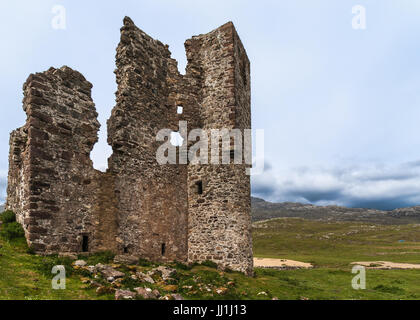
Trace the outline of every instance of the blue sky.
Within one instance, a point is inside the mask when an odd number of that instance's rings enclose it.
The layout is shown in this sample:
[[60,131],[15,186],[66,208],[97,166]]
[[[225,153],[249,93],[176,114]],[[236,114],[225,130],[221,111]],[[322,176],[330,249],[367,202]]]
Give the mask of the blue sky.
[[[193,35],[206,33],[228,21],[233,21],[247,50],[252,66],[252,128],[265,130],[265,151],[266,173],[252,177],[253,194],[272,201],[294,201],[389,209],[420,204],[420,65],[418,57],[420,50],[420,2],[413,0],[317,0],[249,1],[241,0],[185,1],[171,0],[135,1],[16,0],[0,2],[0,34],[2,41],[0,56],[0,92],[1,96],[0,145],[0,200],[5,197],[9,132],[25,123],[25,115],[21,107],[22,85],[30,73],[67,65],[81,72],[94,85],[93,96],[102,126],[99,141],[91,155],[96,168],[104,168],[110,152],[106,142],[106,121],[115,103],[115,52],[123,17],[127,14],[145,32],[169,45],[174,58],[178,59],[180,70],[184,69],[186,61],[183,43]],[[66,10],[67,25],[65,30],[55,30],[50,26],[54,15],[51,11],[54,5],[63,5]],[[366,30],[353,30],[352,25],[354,5],[366,6]]]

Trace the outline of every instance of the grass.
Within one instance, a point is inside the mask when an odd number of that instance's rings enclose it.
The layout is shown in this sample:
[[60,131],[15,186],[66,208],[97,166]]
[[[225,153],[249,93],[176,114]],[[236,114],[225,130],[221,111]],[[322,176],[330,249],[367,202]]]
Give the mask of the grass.
[[326,222],[312,221],[295,218],[284,218],[254,224],[253,232],[254,254],[259,257],[284,258],[313,263],[316,267],[337,268],[348,268],[351,262],[360,261],[388,261],[410,263],[420,263],[420,225],[379,225],[345,222]]
[[[101,299],[93,289],[85,289],[78,275],[67,274],[66,285],[66,290],[52,290],[51,281],[54,275],[51,273],[51,269],[47,270],[45,260],[54,259],[53,257],[46,258],[33,255],[27,253],[27,246],[24,239],[20,238],[7,241],[0,239],[0,299],[5,300],[11,299],[28,300],[37,300],[41,299],[56,300],[85,299]],[[66,271],[71,269],[66,268]]]
[[[169,283],[163,283],[158,277],[153,285],[147,284],[151,289],[158,289],[163,295],[172,291],[168,284],[176,286],[176,291],[188,299],[271,299],[275,297],[281,299],[420,299],[420,270],[366,270],[366,290],[354,290],[350,284],[355,275],[351,273],[351,262],[360,261],[387,261],[413,263],[420,263],[420,225],[387,226],[345,222],[322,222],[288,218],[254,224],[253,232],[254,246],[254,254],[259,257],[284,258],[313,263],[316,268],[307,270],[289,270],[255,269],[255,277],[248,277],[236,272],[220,272],[210,263],[188,266],[176,262],[170,266],[177,269],[177,276]],[[24,239],[20,238],[7,241],[0,238],[0,299],[113,299],[113,294],[108,293],[97,295],[94,288],[82,283],[82,278],[87,275],[72,268],[68,260],[56,256],[42,257],[30,254]],[[51,283],[52,275],[49,268],[56,264],[64,264],[67,271],[66,290],[52,290]],[[122,281],[122,287],[131,289],[146,285],[130,278],[130,269],[122,265],[119,270],[125,272],[126,276]],[[84,258],[90,264],[111,262],[113,254],[104,252]],[[146,261],[141,261],[136,267],[137,271],[147,272],[156,265]],[[227,288],[223,296],[214,292],[218,288]]]
[[366,290],[354,290],[351,286],[351,280],[356,275],[351,273],[351,267],[350,263],[360,261],[388,261],[406,263],[420,263],[420,225],[378,225],[348,222],[325,222],[305,220],[297,218],[281,218],[254,224],[253,233],[254,255],[260,257],[289,259],[312,263],[315,268],[307,270],[274,271],[270,270],[257,270],[257,274],[262,277],[267,276],[266,284],[269,291],[280,298],[294,299],[301,296],[311,299],[420,299],[420,270],[366,270]]

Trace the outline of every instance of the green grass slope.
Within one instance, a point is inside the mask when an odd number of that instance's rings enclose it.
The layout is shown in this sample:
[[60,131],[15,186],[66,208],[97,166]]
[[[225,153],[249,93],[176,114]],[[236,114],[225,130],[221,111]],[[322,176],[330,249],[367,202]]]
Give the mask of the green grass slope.
[[[420,299],[420,270],[366,270],[366,290],[354,290],[351,285],[351,280],[355,275],[351,273],[350,263],[356,261],[384,261],[420,263],[420,225],[386,226],[344,222],[323,222],[289,218],[284,218],[253,224],[254,256],[290,259],[313,263],[316,268],[305,270],[287,270],[255,269],[255,277],[247,277],[237,272],[221,272],[211,266],[199,265],[188,267],[177,264],[170,265],[177,269],[177,275],[171,283],[162,283],[158,281],[153,285],[130,281],[130,274],[134,271],[146,271],[152,268],[153,264],[141,264],[134,267],[120,266],[117,269],[127,274],[122,283],[122,288],[132,289],[137,286],[147,286],[159,290],[162,295],[172,292],[178,292],[188,299],[271,299],[275,297],[282,299]],[[40,257],[29,253],[25,241],[21,238],[8,241],[0,238],[0,299],[113,299],[113,294],[107,293],[98,295],[95,288],[81,282],[87,275],[79,270],[74,269],[69,261],[55,257]],[[52,290],[50,268],[57,263],[65,264],[67,272],[67,288],[63,290]],[[95,255],[88,258],[88,263],[109,262],[109,255]],[[223,295],[215,292],[217,288],[225,288]]]

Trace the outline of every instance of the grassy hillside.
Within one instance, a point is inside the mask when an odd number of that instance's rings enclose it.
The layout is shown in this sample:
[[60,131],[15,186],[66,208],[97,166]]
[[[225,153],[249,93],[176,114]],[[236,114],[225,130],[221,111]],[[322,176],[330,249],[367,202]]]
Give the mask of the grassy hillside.
[[[256,277],[249,277],[233,272],[221,272],[209,265],[197,265],[190,268],[180,265],[171,265],[177,269],[178,275],[170,284],[159,282],[147,286],[159,290],[162,295],[174,291],[180,293],[187,299],[271,299],[275,297],[282,299],[420,299],[420,270],[367,270],[367,290],[354,290],[351,286],[352,275],[350,263],[354,261],[373,261],[382,260],[398,262],[420,263],[420,225],[388,226],[344,222],[338,223],[329,223],[289,218],[256,223],[253,231],[255,255],[261,257],[284,258],[314,263],[315,268],[307,270],[284,270],[256,269]],[[98,295],[95,288],[83,283],[87,274],[71,268],[70,262],[53,257],[44,258],[29,254],[24,239],[8,241],[0,238],[0,299],[113,299],[113,294],[107,293]],[[57,263],[63,263],[68,267],[67,290],[52,290],[50,268]],[[144,263],[135,267],[119,266],[118,270],[127,273],[121,287],[132,289],[146,284],[132,282],[129,277],[133,270],[145,272],[154,266],[150,264]],[[88,263],[96,263],[108,259],[107,255],[96,255],[88,258]],[[226,288],[223,294],[216,293],[216,288]]]

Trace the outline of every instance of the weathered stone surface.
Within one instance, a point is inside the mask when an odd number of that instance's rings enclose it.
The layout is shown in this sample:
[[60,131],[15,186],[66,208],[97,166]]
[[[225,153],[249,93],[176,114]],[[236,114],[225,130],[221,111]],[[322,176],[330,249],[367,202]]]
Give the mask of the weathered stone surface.
[[76,266],[83,267],[87,265],[86,261],[82,260],[78,260],[74,262],[75,267]]
[[[121,39],[116,52],[116,79],[118,86],[115,106],[108,121],[108,141],[113,150],[106,173],[93,169],[90,153],[96,141],[99,128],[98,115],[91,97],[92,85],[78,72],[66,66],[30,75],[23,87],[24,95],[23,108],[28,117],[25,125],[11,133],[10,142],[7,208],[16,212],[18,221],[23,225],[28,243],[37,253],[82,253],[110,250],[119,255],[136,256],[154,261],[165,262],[171,261],[190,262],[212,260],[222,267],[252,274],[252,258],[250,204],[250,183],[245,164],[207,165],[196,165],[192,163],[160,165],[156,159],[156,152],[161,143],[155,140],[160,129],[179,130],[179,121],[188,121],[188,130],[202,128],[208,133],[213,129],[251,129],[250,92],[250,64],[243,46],[232,23],[228,23],[207,34],[196,36],[185,42],[188,63],[185,76],[180,74],[167,46],[149,36],[134,25],[130,18],[126,17],[121,32]],[[198,194],[196,184],[201,181],[203,192]],[[182,115],[177,113],[178,105],[183,107]]]
[[148,275],[143,273],[144,272],[137,272],[136,275],[139,280],[153,284],[155,283],[155,282],[152,277]]
[[156,290],[153,290],[149,288],[144,288],[140,287],[134,289],[138,295],[145,299],[156,299],[160,296],[156,294]]
[[160,272],[161,275],[163,280],[165,281],[169,280],[174,276],[176,275],[176,271],[175,269],[164,266],[160,266],[158,267],[153,269],[153,271],[157,271]]
[[174,300],[179,300],[177,301],[185,300],[182,296],[181,294],[171,294],[171,296],[172,296]]
[[224,287],[220,287],[220,288],[215,289],[215,292],[219,295],[223,295],[227,293],[228,291],[228,289]]
[[116,290],[115,293],[115,300],[131,300],[135,299],[136,295],[137,294],[133,292],[128,290]]
[[[108,265],[98,264],[95,267],[97,271],[101,273],[106,279],[111,282],[115,279],[124,277],[125,275],[124,273],[117,270]],[[108,279],[112,278],[112,280],[108,280]]]
[[157,298],[158,298],[162,295],[160,293],[157,289],[153,289],[155,290],[152,290],[152,294]]
[[[252,254],[250,204],[250,178],[246,174],[246,164],[230,164],[228,165],[190,165],[188,172],[188,193],[189,217],[188,262],[211,260],[221,266],[251,274],[253,269]],[[207,131],[209,138],[211,129],[251,129],[250,102],[250,64],[243,46],[232,23],[228,23],[208,34],[194,37],[186,42],[188,61],[201,57],[193,63],[199,64],[199,76],[202,87],[200,99],[202,128]],[[196,193],[196,181],[202,181],[202,194]]]
[[[89,210],[94,202],[99,188],[94,184],[87,184],[82,182],[96,180],[99,173],[93,169],[90,153],[96,141],[99,128],[95,106],[90,95],[92,85],[78,72],[68,67],[58,69],[52,68],[45,72],[30,75],[23,87],[24,92],[23,107],[27,115],[27,121],[23,127],[12,132],[10,141],[9,172],[7,207],[17,213],[17,220],[23,225],[29,244],[37,251],[45,254],[56,253],[76,253],[82,251],[83,236],[96,234],[95,222],[97,214]],[[95,248],[94,236],[90,236],[85,249],[91,250]]]
[[96,267],[91,265],[92,266],[87,266],[86,269],[88,272],[92,274],[96,272],[97,268],[96,270]]

